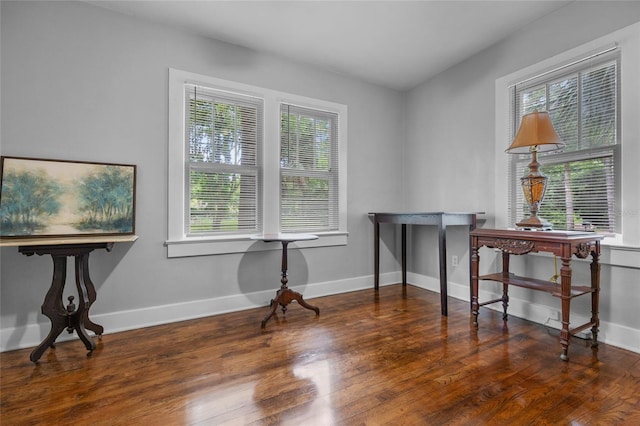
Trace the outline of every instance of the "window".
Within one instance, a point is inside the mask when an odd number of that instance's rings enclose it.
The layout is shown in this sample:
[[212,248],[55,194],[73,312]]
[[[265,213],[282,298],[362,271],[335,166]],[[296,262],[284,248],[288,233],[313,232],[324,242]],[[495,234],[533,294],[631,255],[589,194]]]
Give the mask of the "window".
[[258,188],[260,180],[258,164],[258,154],[262,144],[262,130],[263,108],[261,99],[231,94],[192,84],[186,84],[185,146],[188,151],[186,165],[188,176],[185,189],[188,214],[185,223],[185,234],[192,235],[250,234],[261,231],[260,206]]
[[333,231],[338,229],[338,166],[337,145],[339,118],[338,114],[299,107],[287,104],[281,104],[280,181],[280,229],[287,232],[306,231]]
[[[300,246],[346,245],[346,106],[172,69],[169,73],[168,236],[166,243],[169,257],[244,252],[254,243],[249,237],[257,233],[304,232],[318,234],[321,239],[296,243]],[[269,245],[259,245],[258,250]]]
[[[531,108],[542,105],[548,110],[560,135],[568,145],[563,151],[539,157],[544,172],[552,179],[541,207],[540,216],[556,222],[556,228],[568,228],[589,222],[601,232],[608,234],[602,243],[609,248],[606,254],[611,264],[629,265],[637,263],[636,253],[640,247],[640,198],[636,182],[640,182],[640,119],[640,77],[640,23],[636,23],[533,65],[497,79],[495,85],[495,192],[494,201],[495,223],[496,227],[514,227],[515,221],[528,215],[517,202],[521,189],[516,186],[529,159],[519,159],[505,153],[523,114]],[[558,176],[566,172],[570,178],[558,180]],[[569,192],[563,188],[566,182]],[[572,207],[575,212],[567,213]]]
[[[511,133],[514,138],[522,116],[533,111],[548,111],[554,126],[565,146],[561,151],[538,154],[541,170],[548,178],[546,193],[539,212],[540,216],[550,221],[556,229],[594,229],[602,233],[612,235],[621,230],[615,214],[620,210],[619,135],[618,102],[620,90],[619,73],[619,55],[614,50],[578,62],[511,87],[513,124]],[[530,213],[519,185],[519,178],[526,173],[531,154],[510,155],[510,177],[511,187],[509,192],[510,220],[513,224]]]

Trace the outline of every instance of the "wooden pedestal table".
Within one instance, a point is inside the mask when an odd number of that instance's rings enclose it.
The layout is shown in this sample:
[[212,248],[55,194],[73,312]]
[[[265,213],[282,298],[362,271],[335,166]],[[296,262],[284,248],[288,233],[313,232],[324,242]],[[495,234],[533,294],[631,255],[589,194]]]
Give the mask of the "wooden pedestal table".
[[[65,329],[71,334],[74,330],[89,352],[86,356],[90,356],[96,345],[86,330],[93,331],[97,336],[101,336],[104,330],[102,326],[94,323],[89,318],[89,309],[96,299],[96,291],[89,275],[89,254],[93,251],[99,249],[111,250],[115,242],[122,241],[135,241],[138,236],[130,236],[118,237],[111,236],[106,238],[84,238],[80,237],[63,239],[19,239],[2,241],[2,246],[18,246],[19,252],[27,256],[38,255],[51,255],[54,266],[52,282],[41,307],[42,313],[51,320],[51,328],[49,334],[31,353],[30,360],[36,363],[47,348],[53,347],[57,338]],[[79,300],[74,304],[74,296],[69,296],[67,307],[63,301],[63,293],[66,280],[67,264],[67,257],[75,257],[75,280]]]
[[271,300],[271,307],[270,311],[264,318],[261,323],[261,327],[264,328],[267,322],[274,314],[278,306],[281,306],[283,314],[286,314],[287,305],[294,300],[298,302],[302,307],[315,311],[318,316],[320,309],[305,302],[301,294],[288,288],[288,283],[287,272],[288,268],[287,261],[287,251],[289,243],[297,241],[313,240],[318,238],[316,235],[308,234],[277,233],[279,234],[269,234],[252,236],[251,239],[267,242],[280,242],[282,246],[281,288],[277,291],[275,298]]
[[[472,252],[471,258],[472,268],[472,311],[474,327],[478,327],[479,307],[501,301],[503,306],[503,319],[507,321],[508,287],[510,285],[546,292],[561,299],[562,328],[560,332],[560,341],[562,348],[561,359],[567,361],[570,336],[586,329],[591,329],[593,347],[597,346],[597,336],[599,324],[598,312],[600,285],[600,242],[604,237],[591,232],[551,231],[531,231],[479,228],[470,232]],[[520,276],[509,272],[509,263],[510,255],[523,255],[538,252],[550,252],[561,258],[560,283]],[[591,294],[591,317],[589,322],[570,329],[570,306],[572,298],[587,294]],[[483,246],[497,249],[502,252],[502,272],[479,276],[479,249]],[[583,259],[590,255],[592,259],[590,266],[590,285],[578,285],[572,282],[571,260],[573,256]],[[478,286],[481,279],[503,283],[503,293],[500,298],[480,303],[478,297]]]

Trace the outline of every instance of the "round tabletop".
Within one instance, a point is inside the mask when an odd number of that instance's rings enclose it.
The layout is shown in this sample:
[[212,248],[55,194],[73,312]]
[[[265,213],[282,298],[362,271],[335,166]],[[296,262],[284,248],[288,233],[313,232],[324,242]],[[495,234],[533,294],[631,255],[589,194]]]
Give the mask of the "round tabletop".
[[300,233],[272,233],[266,234],[254,235],[250,237],[253,240],[257,240],[267,242],[272,242],[276,241],[281,242],[290,242],[299,241],[319,239],[317,235]]

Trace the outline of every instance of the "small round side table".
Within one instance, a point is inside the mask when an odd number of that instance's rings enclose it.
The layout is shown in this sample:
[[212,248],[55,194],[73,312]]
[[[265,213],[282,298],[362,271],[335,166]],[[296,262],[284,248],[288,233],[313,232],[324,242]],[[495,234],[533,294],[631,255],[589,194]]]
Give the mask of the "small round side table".
[[261,323],[261,327],[264,328],[267,322],[273,315],[280,304],[283,314],[286,314],[287,306],[293,300],[297,301],[301,306],[314,311],[319,315],[319,308],[311,305],[305,302],[301,294],[288,288],[287,283],[288,283],[287,272],[288,267],[287,262],[287,252],[288,244],[292,242],[299,241],[313,240],[318,238],[318,235],[309,234],[287,233],[279,233],[275,234],[252,235],[251,239],[266,242],[281,242],[282,248],[281,288],[277,291],[275,298],[271,300],[271,307],[270,311],[264,318]]

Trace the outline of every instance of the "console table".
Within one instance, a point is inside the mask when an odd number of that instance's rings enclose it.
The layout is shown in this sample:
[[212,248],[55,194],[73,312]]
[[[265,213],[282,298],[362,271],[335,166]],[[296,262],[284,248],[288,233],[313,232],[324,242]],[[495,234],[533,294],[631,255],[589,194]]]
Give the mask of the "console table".
[[[546,292],[561,299],[562,328],[560,334],[560,341],[562,348],[561,359],[567,361],[570,336],[591,327],[592,337],[592,347],[597,346],[597,336],[599,323],[598,312],[600,284],[600,242],[604,237],[591,232],[559,231],[532,231],[497,229],[474,229],[470,234],[472,252],[471,257],[472,272],[471,276],[473,325],[478,328],[479,307],[501,301],[503,306],[503,319],[507,321],[508,293],[508,286],[512,285]],[[561,258],[562,264],[560,271],[561,283],[557,284],[554,282],[519,276],[509,272],[509,263],[510,255],[522,255],[536,252],[550,252]],[[570,329],[570,304],[573,297],[591,294],[591,318],[589,322]],[[497,249],[502,252],[502,272],[479,276],[479,249],[483,246]],[[571,260],[573,256],[583,259],[591,255],[592,260],[590,266],[590,285],[577,285],[572,282]],[[479,280],[488,280],[503,283],[503,293],[500,298],[480,303],[478,297]]]
[[[18,246],[19,252],[27,256],[38,255],[51,255],[54,266],[52,283],[46,295],[40,311],[51,320],[51,328],[49,334],[30,354],[30,360],[36,364],[47,348],[54,347],[56,338],[66,329],[71,334],[74,330],[89,352],[86,356],[90,356],[96,345],[85,329],[93,331],[97,336],[101,336],[104,330],[102,326],[94,323],[89,319],[89,309],[96,299],[96,291],[89,275],[89,254],[93,251],[99,249],[111,250],[115,242],[136,241],[137,235],[128,236],[49,238],[32,238],[4,239],[0,242],[0,246]],[[74,296],[69,296],[67,307],[63,301],[63,293],[66,281],[67,257],[75,257],[75,277],[77,291],[79,300],[76,306],[74,302]]]
[[303,307],[315,311],[316,315],[319,315],[319,308],[311,305],[305,302],[301,294],[288,288],[287,283],[288,283],[287,272],[288,268],[287,261],[287,249],[289,243],[297,241],[313,240],[318,238],[318,236],[310,234],[280,233],[274,234],[256,235],[251,237],[251,239],[267,242],[280,242],[282,245],[281,282],[281,287],[277,292],[275,298],[271,300],[270,304],[271,308],[269,313],[265,316],[261,323],[261,327],[265,328],[267,322],[275,312],[279,304],[284,314],[286,315],[287,305],[294,300]]
[[464,212],[459,213],[451,212],[396,213],[382,213],[376,212],[368,214],[374,225],[374,286],[377,291],[379,287],[379,237],[380,223],[402,224],[402,285],[406,287],[406,225],[429,225],[438,227],[439,271],[441,303],[441,315],[448,316],[447,291],[446,239],[446,230],[447,226],[461,225],[468,226],[471,231],[476,228],[476,215],[483,212],[474,213]]

